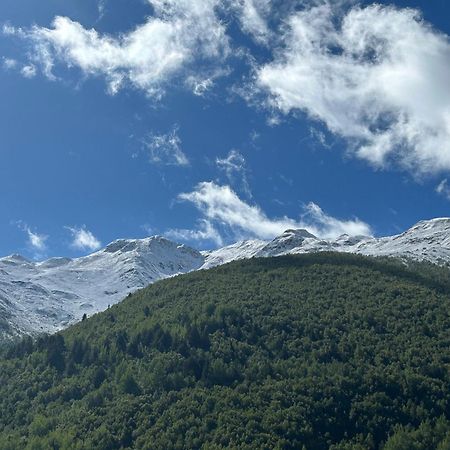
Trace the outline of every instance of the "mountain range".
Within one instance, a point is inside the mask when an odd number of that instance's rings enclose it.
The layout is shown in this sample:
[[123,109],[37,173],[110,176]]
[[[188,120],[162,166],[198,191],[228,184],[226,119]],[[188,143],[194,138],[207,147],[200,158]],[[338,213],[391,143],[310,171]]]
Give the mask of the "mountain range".
[[302,229],[286,231],[271,241],[257,240],[246,240],[212,251],[200,251],[171,241],[161,236],[155,236],[143,239],[122,239],[114,241],[101,250],[82,258],[53,258],[40,262],[31,261],[19,255],[11,255],[0,259],[0,338],[9,338],[25,334],[52,333],[65,328],[82,319],[84,314],[89,315],[99,312],[120,301],[129,294],[158,280],[201,269],[207,269],[236,260],[257,257],[266,257],[317,252],[343,252],[374,256],[385,256],[426,261],[441,265],[450,264],[450,218],[438,218],[420,222],[403,233],[393,236],[377,238],[368,236],[356,236],[342,235],[335,239],[321,239]]

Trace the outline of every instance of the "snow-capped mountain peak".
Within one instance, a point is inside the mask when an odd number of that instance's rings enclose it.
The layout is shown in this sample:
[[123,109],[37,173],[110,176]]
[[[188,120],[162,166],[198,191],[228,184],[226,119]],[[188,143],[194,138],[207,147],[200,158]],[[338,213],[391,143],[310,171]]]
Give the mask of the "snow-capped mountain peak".
[[318,238],[304,229],[294,230],[290,229],[281,234],[270,242],[259,252],[258,256],[276,256],[292,252],[294,249],[302,246],[309,242],[316,242]]
[[154,236],[143,239],[119,239],[110,243],[103,249],[82,258],[54,258],[41,262],[34,262],[16,254],[0,258],[0,336],[12,336],[25,333],[54,332],[81,319],[84,313],[91,315],[121,300],[129,293],[161,279],[200,269],[206,269],[239,259],[325,251],[348,252],[374,256],[392,256],[425,260],[440,264],[450,263],[450,218],[438,218],[419,222],[408,230],[395,236],[378,238],[363,236],[342,235],[335,239],[320,239],[304,229],[288,230],[270,241],[258,240],[241,241],[216,250],[200,252],[188,246],[176,243],[162,236]]
[[161,279],[200,268],[204,262],[204,256],[198,251],[186,246],[175,243],[161,236],[155,236],[144,239],[119,239],[109,244],[105,248],[90,255],[76,259],[64,258],[52,258],[46,261],[35,263],[17,255],[13,255],[0,259],[0,334],[10,335],[26,333],[53,332],[65,327],[81,319],[84,314],[92,314],[102,310],[124,298],[128,293]]

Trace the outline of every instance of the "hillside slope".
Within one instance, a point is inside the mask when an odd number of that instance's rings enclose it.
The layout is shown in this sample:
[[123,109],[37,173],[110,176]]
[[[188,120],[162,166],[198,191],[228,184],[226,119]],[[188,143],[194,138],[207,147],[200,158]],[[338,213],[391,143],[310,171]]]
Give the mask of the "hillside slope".
[[60,333],[37,341],[25,340],[14,347],[0,363],[0,448],[5,449],[215,449],[447,449],[450,443],[450,285],[447,269],[423,265],[407,270],[399,264],[352,255],[326,253],[242,261],[161,281],[128,297],[125,301]]

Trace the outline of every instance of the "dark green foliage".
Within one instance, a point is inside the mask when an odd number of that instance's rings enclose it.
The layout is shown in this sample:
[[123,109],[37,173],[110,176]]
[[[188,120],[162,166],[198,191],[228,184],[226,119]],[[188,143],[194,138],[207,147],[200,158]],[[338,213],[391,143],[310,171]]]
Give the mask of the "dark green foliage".
[[134,395],[138,395],[142,392],[141,391],[135,379],[129,370],[127,370],[127,372],[121,377],[120,384],[121,389],[124,393]]
[[57,335],[19,342],[7,350],[0,364],[0,449],[258,449],[421,449],[450,449],[450,279],[448,269],[422,264],[380,260],[340,254],[318,254],[240,262],[159,282],[127,298],[121,303]]

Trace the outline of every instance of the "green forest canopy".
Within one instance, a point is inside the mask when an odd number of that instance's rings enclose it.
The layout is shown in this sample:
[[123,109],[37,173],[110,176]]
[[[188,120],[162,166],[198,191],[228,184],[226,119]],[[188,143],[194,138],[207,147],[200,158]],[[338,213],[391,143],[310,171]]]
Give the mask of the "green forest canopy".
[[123,302],[56,335],[25,339],[8,349],[0,361],[0,449],[273,449],[450,449],[450,279],[448,269],[417,263],[407,267],[399,262],[351,255],[326,253],[236,262],[206,271],[201,271],[158,282],[128,297]]

